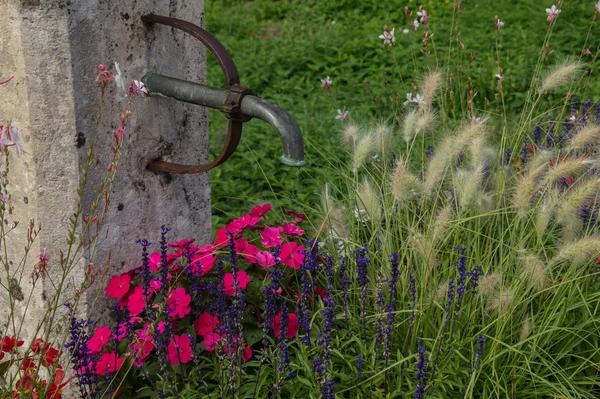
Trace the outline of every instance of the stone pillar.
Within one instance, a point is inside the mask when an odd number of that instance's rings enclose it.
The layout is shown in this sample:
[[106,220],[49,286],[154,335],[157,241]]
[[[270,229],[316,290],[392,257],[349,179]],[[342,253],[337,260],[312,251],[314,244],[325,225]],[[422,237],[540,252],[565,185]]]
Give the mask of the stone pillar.
[[[78,178],[92,133],[99,103],[99,91],[95,81],[99,64],[104,64],[114,74],[116,61],[128,85],[131,78],[139,79],[148,71],[203,83],[205,74],[204,49],[200,42],[183,33],[164,26],[145,27],[140,18],[144,14],[153,13],[182,19],[203,26],[203,0],[0,0],[0,78],[15,75],[14,80],[0,88],[0,117],[19,128],[24,153],[20,158],[10,157],[10,218],[4,224],[18,220],[21,224],[9,235],[9,257],[14,263],[20,259],[29,218],[41,223],[42,231],[27,260],[24,270],[26,275],[31,272],[38,253],[47,247],[51,278],[59,277],[59,251],[66,249],[66,235],[77,196]],[[140,264],[140,247],[134,242],[138,238],[147,238],[158,246],[160,226],[166,224],[173,229],[172,238],[194,237],[201,243],[211,238],[209,174],[177,176],[153,173],[145,168],[149,162],[158,159],[196,164],[208,161],[207,114],[204,108],[167,99],[138,98],[126,130],[122,157],[113,187],[105,225],[110,228],[107,238],[101,241],[93,259],[97,283],[87,291],[82,308],[92,320],[106,311],[101,284],[108,277]],[[88,185],[83,197],[83,209],[87,210],[97,195],[97,188],[112,155],[112,131],[120,126],[120,115],[128,102],[126,93],[111,83],[106,93]],[[26,325],[28,334],[38,321],[33,310],[41,311],[53,293],[52,285],[47,281],[36,286]],[[67,294],[78,288],[88,264],[87,254],[67,282]],[[26,294],[30,289],[26,277],[22,279],[22,290]],[[4,330],[5,313],[0,313],[0,333]]]

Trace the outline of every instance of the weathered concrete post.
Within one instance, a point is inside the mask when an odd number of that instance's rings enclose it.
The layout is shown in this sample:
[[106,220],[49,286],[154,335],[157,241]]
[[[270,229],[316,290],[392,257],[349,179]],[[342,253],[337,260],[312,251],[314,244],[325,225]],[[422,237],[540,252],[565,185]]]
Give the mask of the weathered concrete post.
[[[162,26],[145,26],[139,17],[150,12],[182,19],[203,26],[203,1],[173,0],[169,1],[147,0],[0,0],[1,9],[0,18],[0,77],[15,76],[11,83],[1,87],[0,117],[20,129],[24,154],[19,158],[11,157],[9,189],[11,213],[8,225],[17,219],[21,223],[10,236],[10,246],[15,249],[13,261],[21,256],[28,219],[41,223],[43,230],[24,270],[30,270],[36,262],[35,255],[44,248],[48,250],[51,277],[58,273],[59,250],[64,248],[69,219],[74,209],[79,174],[96,117],[99,98],[95,77],[102,62],[115,74],[114,62],[118,62],[127,84],[131,78],[140,79],[147,70],[202,83],[205,75],[204,49],[198,41],[177,30]],[[195,164],[206,163],[208,159],[207,114],[203,108],[166,99],[144,98],[137,101],[125,135],[123,155],[114,185],[106,223],[110,230],[93,261],[97,274],[105,270],[108,276],[138,265],[140,249],[134,239],[144,237],[157,243],[161,224],[169,224],[176,237],[195,237],[201,242],[210,239],[210,191],[208,174],[175,176],[154,173],[145,169],[148,162],[157,159]],[[112,132],[120,123],[119,115],[126,108],[127,94],[111,84],[106,97],[88,188],[84,195],[84,210],[95,199],[97,186],[111,156]],[[47,282],[37,286],[32,305],[28,311],[32,321],[24,326],[30,329],[36,321],[34,309],[43,310],[54,288]],[[98,284],[87,292],[87,314],[93,318],[105,311],[106,303],[96,299],[101,286]],[[68,290],[76,290],[88,263],[84,257],[76,273],[68,282]],[[6,319],[5,308],[0,310],[0,325]],[[110,247],[110,261],[107,266],[107,252]]]

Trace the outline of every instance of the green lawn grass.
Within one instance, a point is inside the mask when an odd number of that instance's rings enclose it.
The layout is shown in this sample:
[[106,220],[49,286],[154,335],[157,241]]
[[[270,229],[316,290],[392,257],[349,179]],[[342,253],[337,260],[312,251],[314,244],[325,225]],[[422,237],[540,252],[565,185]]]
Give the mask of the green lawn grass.
[[[497,102],[493,103],[497,72],[493,16],[498,16],[505,24],[500,33],[505,102],[509,119],[520,112],[547,29],[545,9],[551,2],[505,0],[497,2],[462,2],[457,20],[464,51],[457,55],[455,37],[451,32],[454,3],[447,1],[427,1],[422,4],[431,16],[430,25],[433,32],[431,56],[412,56],[421,43],[423,31],[414,32],[405,16],[404,6],[416,13],[419,3],[411,2],[363,0],[277,1],[206,0],[205,4],[206,28],[222,42],[234,58],[239,70],[242,84],[251,88],[262,97],[283,107],[295,117],[304,135],[308,165],[300,169],[289,168],[279,163],[278,159],[282,152],[280,141],[275,131],[263,121],[254,120],[244,125],[243,141],[229,161],[211,172],[213,226],[218,227],[249,209],[253,203],[268,201],[282,209],[289,208],[311,210],[309,205],[316,202],[328,172],[346,155],[339,144],[339,133],[344,123],[334,119],[338,109],[348,108],[351,121],[364,125],[381,122],[396,123],[393,117],[402,111],[401,103],[420,75],[431,64],[441,66],[463,62],[464,79],[471,78],[476,96],[474,100],[476,109],[500,113]],[[589,37],[593,40],[586,44],[594,5],[588,1],[565,1],[551,40],[550,49],[555,60],[580,53],[584,45],[595,51],[598,28],[594,26]],[[227,120],[217,111],[210,112],[211,153],[219,153]],[[224,83],[218,63],[208,56],[208,84],[223,87]],[[397,39],[393,54],[378,38],[384,24],[395,29]],[[467,94],[464,88],[451,114],[458,118],[464,115]],[[331,75],[334,89],[325,95],[318,80]],[[600,87],[597,82],[579,96],[598,97]],[[398,96],[399,101],[390,106],[389,96]],[[407,35],[401,29],[411,29]]]

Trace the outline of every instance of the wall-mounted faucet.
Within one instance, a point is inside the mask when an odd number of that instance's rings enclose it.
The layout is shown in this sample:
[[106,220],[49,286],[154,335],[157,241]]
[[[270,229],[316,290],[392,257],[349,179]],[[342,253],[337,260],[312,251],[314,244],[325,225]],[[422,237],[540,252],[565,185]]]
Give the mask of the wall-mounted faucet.
[[299,167],[305,165],[303,138],[297,123],[289,113],[276,105],[257,97],[250,89],[240,85],[238,70],[230,55],[219,41],[207,31],[186,21],[168,17],[153,15],[146,15],[141,18],[146,23],[159,23],[183,30],[200,40],[216,57],[225,75],[228,89],[221,89],[148,72],[142,78],[149,95],[169,97],[182,101],[221,110],[229,120],[228,134],[223,150],[212,163],[201,165],[184,165],[161,161],[155,161],[149,164],[148,168],[155,171],[177,174],[199,173],[207,171],[226,161],[235,150],[241,138],[242,124],[255,117],[263,120],[272,125],[281,137],[284,155],[279,159],[286,165]]

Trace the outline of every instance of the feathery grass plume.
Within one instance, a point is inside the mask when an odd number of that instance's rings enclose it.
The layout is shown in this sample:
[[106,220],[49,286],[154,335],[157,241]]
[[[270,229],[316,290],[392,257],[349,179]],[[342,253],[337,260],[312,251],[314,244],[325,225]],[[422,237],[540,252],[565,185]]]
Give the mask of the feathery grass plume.
[[401,120],[404,141],[408,144],[416,134],[416,130],[417,122],[419,117],[419,113],[417,108],[413,108],[405,114],[404,118]]
[[400,159],[397,163],[391,175],[392,193],[395,199],[399,201],[403,201],[408,199],[420,191],[420,187],[421,183],[418,178],[408,171],[404,160]]
[[433,303],[442,303],[446,301],[448,288],[448,282],[444,282],[439,284],[435,290],[430,293],[425,303],[427,305],[429,305]]
[[350,149],[354,147],[357,141],[360,136],[360,130],[358,126],[354,124],[350,123],[345,126],[342,135],[342,141],[345,146]]
[[414,129],[414,133],[418,135],[419,134],[423,134],[427,133],[431,131],[435,128],[437,120],[437,115],[434,111],[429,108],[424,108],[418,112],[417,118],[415,122]]
[[442,180],[451,161],[456,145],[456,137],[447,137],[440,144],[431,158],[426,170],[423,185],[423,191],[426,196],[431,196],[434,192],[439,181]]
[[536,208],[535,225],[536,231],[539,236],[541,236],[545,234],[548,228],[550,221],[555,213],[555,207],[558,201],[558,195],[553,191],[547,194],[544,200],[541,205]]
[[495,311],[500,315],[505,314],[510,307],[514,299],[514,295],[511,289],[506,287],[501,290],[496,292],[496,294],[490,303],[489,309]]
[[371,220],[378,220],[381,215],[381,209],[380,202],[375,190],[374,191],[373,185],[369,179],[364,179],[360,185],[357,191],[358,200],[359,204],[367,213]]
[[450,167],[453,161],[471,142],[485,133],[483,125],[475,122],[470,122],[461,129],[457,135],[446,137],[437,149],[435,153],[431,158],[427,168],[423,185],[424,194],[429,197],[435,192],[436,187],[444,177],[448,168]]
[[543,261],[534,255],[527,253],[524,249],[519,252],[519,258],[522,265],[523,266],[521,274],[524,282],[530,282],[536,291],[540,291],[546,287],[547,279],[547,268]]
[[354,148],[353,157],[353,172],[356,173],[366,158],[373,153],[375,143],[372,135],[368,134],[360,138],[359,138]]
[[334,199],[331,196],[329,183],[325,183],[323,191],[321,197],[321,204],[324,212],[327,213],[333,208],[335,207]]
[[339,238],[344,238],[348,237],[348,232],[346,220],[343,209],[335,207],[329,210],[329,216],[330,228],[333,233],[332,235]]
[[579,213],[585,203],[592,200],[597,196],[600,189],[600,180],[595,177],[577,183],[571,187],[559,203],[557,214],[557,220],[563,227],[563,239],[570,240],[576,239],[582,232],[583,222]]
[[391,131],[390,127],[384,124],[379,124],[373,130],[370,134],[373,136],[375,151],[380,154],[385,154],[391,150]]
[[526,318],[521,327],[519,338],[519,342],[522,342],[530,336],[532,328],[530,317]]
[[595,124],[587,124],[577,132],[577,134],[572,137],[568,146],[567,147],[567,152],[582,150],[589,146],[594,146],[594,150],[600,142],[600,126]]
[[484,165],[480,165],[473,170],[461,169],[456,172],[453,177],[453,186],[456,199],[460,207],[464,209],[468,208],[473,202],[477,198],[477,194],[481,187],[481,182],[483,178]]
[[435,97],[437,93],[441,87],[443,82],[443,75],[442,71],[438,70],[434,70],[429,72],[425,77],[422,84],[421,88],[421,92],[423,96],[425,101],[426,107],[430,107],[435,101]]
[[571,59],[559,63],[551,68],[545,75],[539,88],[539,93],[544,94],[571,82],[574,79],[578,77],[585,67],[585,64],[576,59]]
[[550,163],[552,159],[556,157],[552,151],[546,150],[538,150],[535,154],[527,163],[527,170],[530,171],[538,170],[541,167],[549,167],[549,163]]
[[461,151],[469,145],[475,140],[479,137],[482,137],[485,133],[485,125],[476,121],[472,121],[465,125],[459,132],[457,136],[456,149],[454,155],[458,155]]
[[474,202],[475,212],[482,218],[491,213],[496,207],[495,201],[495,197],[490,193],[486,193],[482,191],[478,192]]
[[565,159],[552,167],[544,178],[542,182],[542,186],[548,186],[565,177],[577,177],[588,170],[587,164],[586,160],[582,159]]
[[469,155],[470,165],[475,168],[481,165],[494,165],[497,154],[497,150],[494,148],[487,145],[486,140],[484,136],[479,136],[474,139],[469,145],[469,149],[470,157]]
[[495,273],[487,274],[481,277],[480,282],[479,280],[478,295],[484,298],[490,298],[496,292],[496,288],[502,280],[502,275],[497,272]]
[[415,231],[410,231],[409,241],[411,245],[421,257],[424,263],[427,267],[427,270],[430,271],[432,267],[436,264],[437,252],[436,248],[432,244],[422,233]]
[[558,254],[551,260],[550,264],[556,264],[564,262],[569,262],[575,266],[580,266],[591,260],[596,258],[600,253],[600,236],[588,236],[577,241],[564,243],[560,249]]
[[538,180],[541,176],[548,168],[548,163],[544,163],[536,168],[528,170],[525,174],[519,177],[516,183],[513,196],[513,204],[517,209],[519,215],[522,216],[526,213],[534,197],[539,192]]
[[441,239],[454,217],[454,210],[452,204],[448,204],[441,208],[437,214],[432,227],[431,228],[431,243],[438,243]]
[[325,184],[325,186],[321,197],[322,207],[326,216],[331,235],[337,237],[347,237],[347,230],[343,210],[337,206],[335,200],[331,197],[329,184]]

